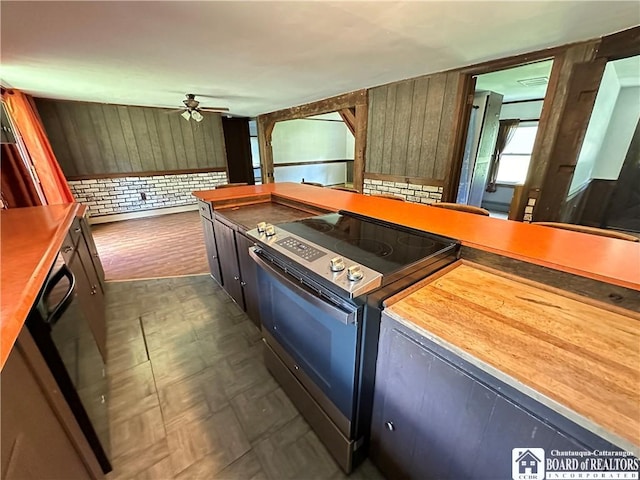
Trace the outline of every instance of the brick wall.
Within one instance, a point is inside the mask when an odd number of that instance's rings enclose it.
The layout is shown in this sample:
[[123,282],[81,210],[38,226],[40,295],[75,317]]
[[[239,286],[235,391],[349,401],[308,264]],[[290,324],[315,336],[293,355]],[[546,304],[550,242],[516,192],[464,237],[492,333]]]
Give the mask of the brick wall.
[[[211,189],[218,185],[227,183],[226,171],[183,174],[146,176],[142,177],[136,176],[116,178],[106,178],[71,181],[68,182],[76,201],[87,205],[92,217],[135,212],[194,204],[198,201],[191,195],[191,191]],[[142,193],[147,198],[142,200]]]
[[442,201],[442,197],[443,187],[436,186],[405,183],[368,179],[364,179],[363,193],[368,195],[385,193],[389,194],[393,194],[403,198],[407,201],[417,203],[422,203],[429,204]]
[[526,222],[530,222],[532,221],[533,213],[536,202],[536,198],[528,198],[528,201],[527,206],[525,206],[523,221]]

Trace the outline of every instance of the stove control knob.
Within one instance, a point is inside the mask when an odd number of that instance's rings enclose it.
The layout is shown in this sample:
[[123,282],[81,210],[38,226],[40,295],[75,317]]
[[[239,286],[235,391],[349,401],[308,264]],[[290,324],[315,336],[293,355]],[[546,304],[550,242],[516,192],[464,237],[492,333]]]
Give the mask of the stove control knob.
[[257,225],[257,231],[260,233],[264,233],[265,231],[266,226],[267,226],[266,222],[259,222]]
[[344,261],[342,257],[335,257],[330,260],[330,267],[331,271],[336,272],[344,271],[345,267]]
[[360,266],[356,265],[352,266],[350,266],[347,270],[347,278],[351,281],[357,281],[362,279],[363,277],[363,273],[361,270]]
[[270,224],[267,224],[264,231],[266,236],[269,237],[274,236],[276,233],[276,231],[274,226]]

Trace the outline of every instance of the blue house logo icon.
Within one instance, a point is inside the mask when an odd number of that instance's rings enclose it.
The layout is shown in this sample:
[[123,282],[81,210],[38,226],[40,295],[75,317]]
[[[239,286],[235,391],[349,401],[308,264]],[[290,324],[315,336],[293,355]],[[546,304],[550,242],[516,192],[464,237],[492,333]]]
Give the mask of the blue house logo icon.
[[516,448],[512,450],[512,476],[513,480],[543,480],[545,476],[544,466],[545,454],[544,449],[538,448],[528,448]]

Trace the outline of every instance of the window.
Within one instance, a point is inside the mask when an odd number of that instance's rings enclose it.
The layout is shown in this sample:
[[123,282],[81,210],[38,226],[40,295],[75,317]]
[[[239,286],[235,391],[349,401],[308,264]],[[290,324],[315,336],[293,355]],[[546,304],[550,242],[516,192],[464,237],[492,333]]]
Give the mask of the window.
[[538,122],[523,122],[517,128],[512,138],[507,145],[501,156],[497,176],[497,183],[518,184],[522,184],[525,182],[538,127]]

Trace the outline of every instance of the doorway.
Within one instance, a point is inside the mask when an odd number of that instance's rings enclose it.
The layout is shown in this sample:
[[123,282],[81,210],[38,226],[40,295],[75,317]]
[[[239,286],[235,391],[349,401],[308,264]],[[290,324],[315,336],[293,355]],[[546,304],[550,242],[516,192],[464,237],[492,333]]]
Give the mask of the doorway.
[[525,184],[528,171],[553,61],[551,59],[475,76],[474,106],[471,111],[456,202],[481,207],[489,210],[491,216],[507,219],[516,187]]

